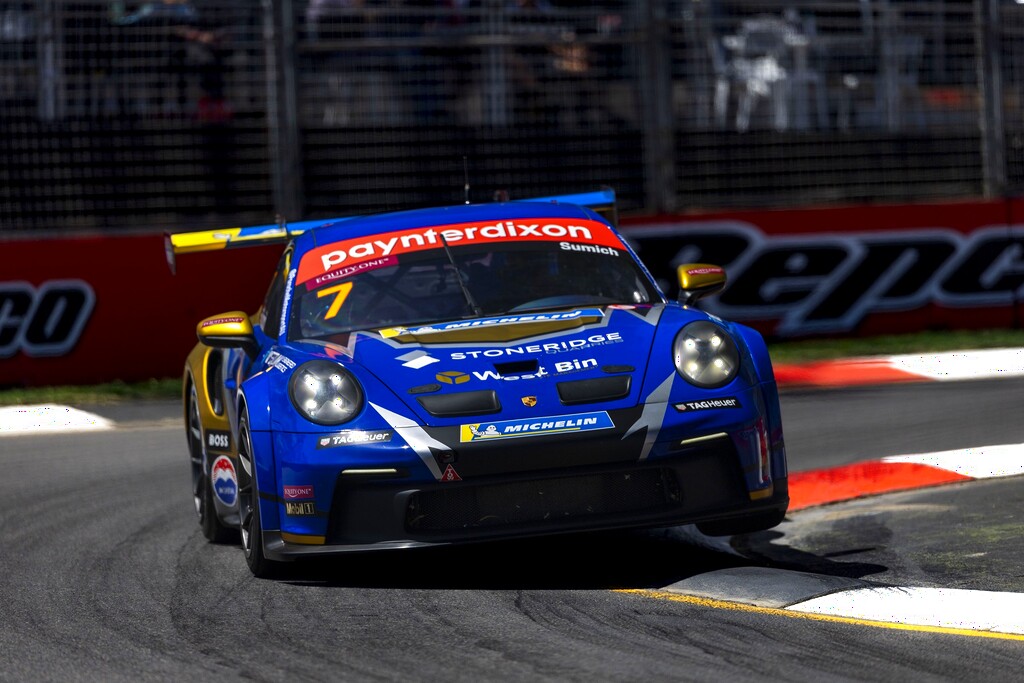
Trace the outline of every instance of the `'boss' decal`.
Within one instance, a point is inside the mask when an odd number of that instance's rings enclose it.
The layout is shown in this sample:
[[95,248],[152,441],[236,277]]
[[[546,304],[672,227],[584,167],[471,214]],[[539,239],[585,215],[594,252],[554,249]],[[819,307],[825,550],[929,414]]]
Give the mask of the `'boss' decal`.
[[230,432],[217,430],[208,430],[206,434],[207,440],[207,447],[212,450],[225,451],[230,451],[231,443],[231,439]]

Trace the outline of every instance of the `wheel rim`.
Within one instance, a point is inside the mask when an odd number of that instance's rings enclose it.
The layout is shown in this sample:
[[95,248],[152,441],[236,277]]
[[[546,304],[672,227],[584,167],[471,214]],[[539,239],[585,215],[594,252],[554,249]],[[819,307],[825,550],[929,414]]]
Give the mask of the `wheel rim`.
[[244,424],[239,432],[239,453],[240,465],[238,474],[239,482],[238,500],[239,500],[240,531],[242,546],[247,557],[252,553],[253,529],[255,504],[253,498],[255,494],[254,478],[247,473],[252,472],[251,461],[251,445],[247,428]]
[[194,508],[201,521],[204,517],[205,513],[204,495],[205,475],[203,461],[203,444],[196,388],[194,384],[190,388],[187,433],[190,454],[192,473]]

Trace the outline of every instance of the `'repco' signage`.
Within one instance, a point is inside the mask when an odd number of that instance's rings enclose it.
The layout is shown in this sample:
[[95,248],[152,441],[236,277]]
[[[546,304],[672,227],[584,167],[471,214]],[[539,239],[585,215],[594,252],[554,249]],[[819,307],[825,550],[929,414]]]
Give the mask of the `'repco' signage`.
[[32,357],[60,356],[68,353],[76,346],[95,305],[95,295],[91,286],[83,280],[47,280],[37,287],[25,281],[0,282],[0,358],[8,358],[20,352]]
[[676,295],[675,267],[682,263],[703,262],[725,266],[729,282],[721,294],[700,303],[705,310],[730,319],[752,324],[768,334],[779,337],[854,334],[873,321],[885,321],[872,327],[871,333],[914,331],[927,327],[973,329],[1011,325],[1024,292],[1024,224],[984,224],[975,226],[871,229],[838,231],[802,229],[791,233],[771,232],[754,221],[723,219],[632,225],[625,230],[629,241],[668,295]]

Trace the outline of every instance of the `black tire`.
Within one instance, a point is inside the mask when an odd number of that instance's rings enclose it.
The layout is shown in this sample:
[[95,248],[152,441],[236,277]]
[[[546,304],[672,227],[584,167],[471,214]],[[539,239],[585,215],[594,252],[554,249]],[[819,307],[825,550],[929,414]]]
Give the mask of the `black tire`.
[[200,527],[205,538],[212,543],[226,543],[236,539],[236,531],[230,527],[223,524],[217,515],[213,500],[213,495],[209,473],[210,463],[205,462],[201,423],[199,413],[197,390],[194,383],[190,383],[186,427],[191,464],[193,489],[193,500]]
[[283,563],[268,559],[264,553],[258,489],[254,475],[253,451],[247,414],[243,408],[239,421],[238,445],[240,465],[238,469],[239,489],[239,507],[241,543],[249,570],[256,578],[274,578],[281,575]]
[[697,528],[701,533],[710,536],[721,536],[736,535],[766,530],[775,527],[785,519],[786,510],[772,510],[736,518],[698,523]]

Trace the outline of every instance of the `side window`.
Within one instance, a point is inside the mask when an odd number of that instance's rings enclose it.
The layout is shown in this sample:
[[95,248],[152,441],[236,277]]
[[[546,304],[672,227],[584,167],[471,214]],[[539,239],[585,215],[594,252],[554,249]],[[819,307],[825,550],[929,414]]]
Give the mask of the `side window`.
[[286,284],[293,248],[289,245],[282,256],[268,290],[261,310],[260,323],[265,334],[272,338],[280,336],[280,322]]

